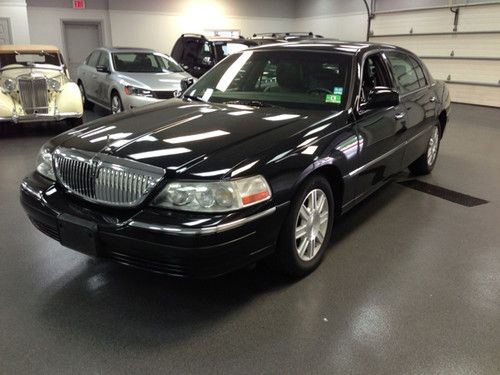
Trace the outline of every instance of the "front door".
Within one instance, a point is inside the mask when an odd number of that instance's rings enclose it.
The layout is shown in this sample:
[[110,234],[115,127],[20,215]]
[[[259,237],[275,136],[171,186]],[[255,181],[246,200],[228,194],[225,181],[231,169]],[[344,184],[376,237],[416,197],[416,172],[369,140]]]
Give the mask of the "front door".
[[77,75],[76,73],[78,66],[82,64],[91,51],[101,46],[102,43],[99,23],[72,22],[64,21],[64,31],[66,54],[66,59],[71,79],[76,80]]
[[385,63],[380,53],[367,55],[362,64],[362,75],[361,88],[359,94],[356,123],[359,140],[359,151],[357,163],[357,167],[350,175],[354,180],[358,190],[356,195],[360,196],[374,189],[389,177],[398,172],[401,168],[404,151],[404,140],[405,118],[404,113],[399,113],[399,106],[364,109],[364,105],[368,100],[370,91],[376,87],[392,87],[392,83]]

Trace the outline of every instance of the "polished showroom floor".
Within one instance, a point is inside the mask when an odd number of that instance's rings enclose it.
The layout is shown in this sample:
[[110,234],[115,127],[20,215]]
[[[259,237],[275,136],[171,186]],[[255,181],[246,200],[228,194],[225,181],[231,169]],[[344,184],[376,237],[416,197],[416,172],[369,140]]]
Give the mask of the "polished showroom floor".
[[500,110],[453,104],[451,119],[434,173],[422,179],[428,183],[486,200],[486,204],[470,208],[393,182],[337,222],[331,246],[321,267],[307,278],[293,283],[272,274],[263,266],[240,271],[215,280],[199,281],[174,279],[91,259],[67,249],[35,230],[22,211],[18,199],[18,186],[22,177],[33,169],[34,159],[39,148],[51,135],[51,130],[32,127],[0,137],[0,374],[137,373],[215,373],[444,374],[499,374],[500,364]]

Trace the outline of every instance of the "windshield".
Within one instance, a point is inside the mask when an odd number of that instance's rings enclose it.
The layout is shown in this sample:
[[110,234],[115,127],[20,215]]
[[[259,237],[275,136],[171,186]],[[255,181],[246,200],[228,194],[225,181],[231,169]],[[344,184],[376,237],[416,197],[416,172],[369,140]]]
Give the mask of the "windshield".
[[113,53],[112,55],[113,65],[115,70],[120,72],[139,73],[149,73],[182,72],[183,70],[173,59],[165,55],[153,53],[146,53],[125,52],[121,53]]
[[194,85],[186,91],[185,96],[190,97],[195,97],[204,101],[219,103],[236,102],[243,104],[277,105],[282,107],[338,110],[345,107],[347,95],[349,90],[348,86],[351,58],[348,54],[302,51],[246,51],[228,57],[207,73]]
[[31,66],[35,64],[49,64],[58,66],[62,65],[62,63],[57,52],[47,52],[43,51],[37,52],[18,52],[15,51],[7,53],[0,53],[0,69],[8,65],[19,64],[25,66]]

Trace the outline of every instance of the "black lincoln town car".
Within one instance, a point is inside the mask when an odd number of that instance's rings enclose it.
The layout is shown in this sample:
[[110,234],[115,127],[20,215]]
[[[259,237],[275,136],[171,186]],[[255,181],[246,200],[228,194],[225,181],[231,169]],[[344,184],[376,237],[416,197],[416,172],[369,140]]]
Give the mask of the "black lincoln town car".
[[390,45],[340,42],[321,39],[257,47],[230,55],[185,91],[182,97],[125,112],[85,124],[51,139],[40,150],[35,171],[21,183],[21,202],[30,219],[37,228],[65,246],[92,256],[111,259],[121,263],[177,276],[206,277],[219,275],[265,258],[281,271],[296,276],[306,275],[318,266],[328,245],[335,217],[345,212],[386,182],[396,173],[408,167],[413,174],[429,174],[435,165],[441,139],[447,123],[450,100],[445,84],[434,80],[422,62],[411,52]]

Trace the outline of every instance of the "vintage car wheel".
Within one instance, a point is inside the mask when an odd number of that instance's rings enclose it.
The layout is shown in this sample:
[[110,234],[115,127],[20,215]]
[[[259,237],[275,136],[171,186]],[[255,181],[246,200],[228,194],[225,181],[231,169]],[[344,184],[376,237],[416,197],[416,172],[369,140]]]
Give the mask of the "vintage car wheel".
[[110,111],[111,109],[112,114],[116,114],[122,112],[123,110],[123,105],[120,97],[119,94],[115,92],[115,93],[112,94],[111,99],[111,106]]
[[83,82],[78,82],[78,87],[79,87],[82,98],[82,101],[84,109],[92,109],[94,105],[92,102],[88,101],[86,95],[84,87],[82,83]]
[[334,198],[330,184],[327,179],[320,175],[316,175],[307,180],[301,187],[293,199],[288,216],[277,244],[277,248],[271,259],[272,266],[289,275],[299,277],[309,274],[321,263],[325,250],[328,246],[332,230],[334,214]]
[[431,173],[436,163],[438,155],[440,143],[440,133],[439,126],[435,125],[432,130],[426,150],[418,159],[409,166],[410,172],[415,175],[425,175]]

